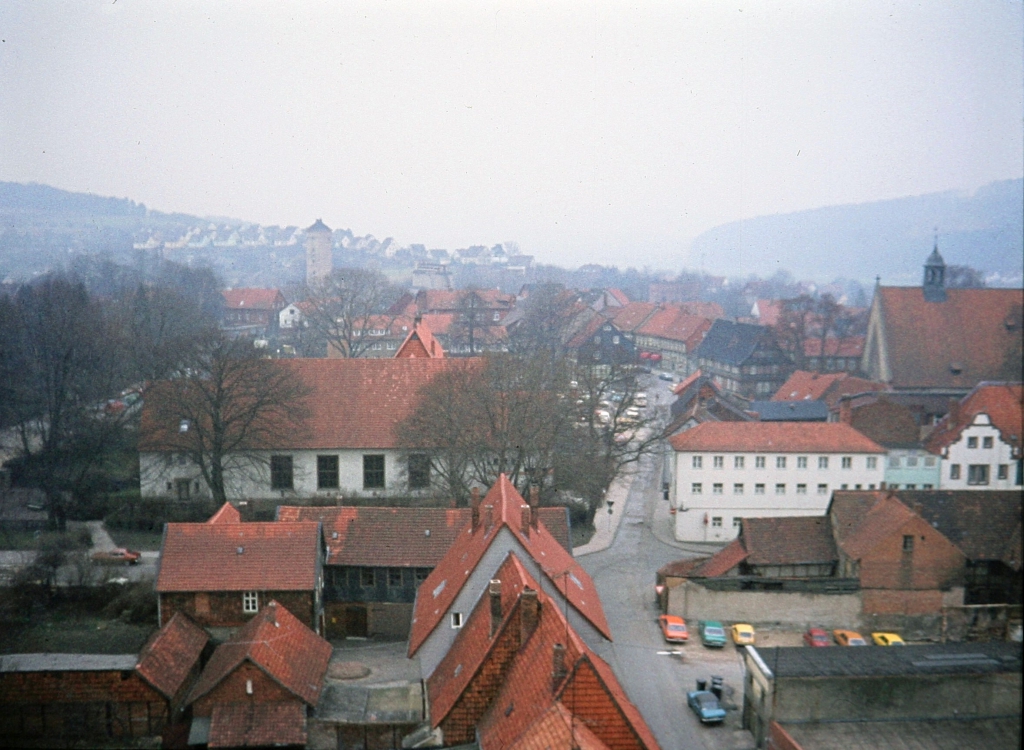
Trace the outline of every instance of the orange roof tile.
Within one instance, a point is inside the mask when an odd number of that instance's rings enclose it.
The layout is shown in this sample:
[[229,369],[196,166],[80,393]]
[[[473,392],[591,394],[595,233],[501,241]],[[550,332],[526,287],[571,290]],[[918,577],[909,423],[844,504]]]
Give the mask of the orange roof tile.
[[709,318],[689,314],[677,305],[663,305],[657,309],[640,325],[634,330],[638,334],[683,342],[691,349],[696,347],[705,332],[710,329],[712,322]]
[[142,678],[168,699],[173,699],[198,661],[209,639],[205,630],[197,625],[181,612],[176,612],[165,625],[152,636],[141,651],[135,669]]
[[226,309],[251,309],[274,310],[283,308],[287,304],[281,292],[277,289],[251,288],[236,288],[222,291],[222,294]]
[[941,453],[945,448],[959,440],[962,431],[972,423],[977,415],[986,414],[999,432],[1002,440],[1013,447],[1015,456],[1019,457],[1024,428],[1024,390],[1021,383],[980,383],[960,402],[959,406],[940,421],[926,441],[926,448],[933,453]]
[[855,560],[859,560],[866,555],[880,543],[899,531],[901,527],[917,515],[890,493],[880,492],[876,496],[876,501],[852,528],[841,535],[837,534],[837,544],[846,555]]
[[519,544],[520,550],[531,558],[575,609],[606,637],[611,638],[610,630],[592,579],[541,522],[534,528],[524,529],[522,508],[526,503],[503,473],[480,504],[480,524],[474,529],[471,522],[457,536],[450,550],[420,587],[415,604],[409,644],[409,655],[414,654],[441,620],[501,529],[508,529]]
[[658,305],[652,303],[636,302],[631,302],[620,309],[614,309],[613,323],[621,330],[627,332],[633,332],[638,328],[658,309]]
[[799,370],[794,372],[772,397],[772,401],[811,400],[820,400],[828,404],[830,409],[834,409],[842,396],[877,391],[883,391],[888,389],[885,384],[850,375],[846,373],[837,373],[825,374]]
[[157,592],[222,591],[265,591],[314,590],[321,542],[320,524],[316,522],[267,523],[166,523],[156,586]]
[[509,750],[552,750],[573,748],[577,750],[608,750],[609,746],[600,740],[579,716],[575,719],[563,703],[557,703],[552,706],[533,724],[509,745],[505,746]]
[[282,687],[310,706],[315,706],[319,699],[332,649],[330,644],[303,624],[284,607],[275,601],[271,601],[244,626],[215,650],[189,697],[190,704],[209,692],[244,662],[248,661],[260,669]]
[[[866,336],[853,336],[838,338],[829,336],[825,341],[825,356],[852,357],[859,358],[863,355]],[[804,354],[809,357],[820,356],[821,350],[821,339],[817,337],[810,337],[804,340]]]
[[926,302],[921,287],[881,287],[876,290],[881,311],[893,385],[899,387],[969,387],[983,380],[1003,378],[1007,356],[1021,340],[1021,311],[1024,304],[1024,289],[945,289],[945,302]]
[[226,523],[241,523],[241,517],[239,511],[229,502],[225,502],[217,512],[207,520],[207,523],[213,524]]
[[740,538],[747,553],[746,560],[751,565],[783,565],[824,564],[838,560],[835,543],[827,516],[783,516],[778,517],[755,517],[742,519],[742,529]]
[[307,720],[305,707],[299,702],[274,702],[260,703],[248,702],[215,705],[212,710],[207,747],[212,748],[233,748],[289,746],[305,746],[307,739]]
[[434,337],[427,325],[421,320],[414,325],[395,354],[395,358],[445,358],[444,350]]
[[772,453],[885,453],[886,450],[845,423],[775,422],[706,422],[671,437],[669,442],[676,451],[716,451]]
[[718,577],[724,575],[745,560],[748,555],[741,539],[734,539],[720,551],[704,561],[689,572],[689,577]]

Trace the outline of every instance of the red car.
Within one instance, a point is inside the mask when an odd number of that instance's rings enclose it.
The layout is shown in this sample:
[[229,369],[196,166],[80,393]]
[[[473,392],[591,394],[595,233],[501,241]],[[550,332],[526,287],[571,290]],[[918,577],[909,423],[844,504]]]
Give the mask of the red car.
[[684,619],[680,617],[671,615],[660,615],[659,622],[665,641],[671,643],[684,643],[688,641],[688,631]]
[[92,560],[106,564],[118,564],[133,565],[137,564],[141,556],[139,552],[123,548],[110,549],[96,552],[92,556]]
[[827,647],[831,645],[831,640],[827,632],[821,628],[811,627],[803,635],[804,645],[812,647]]

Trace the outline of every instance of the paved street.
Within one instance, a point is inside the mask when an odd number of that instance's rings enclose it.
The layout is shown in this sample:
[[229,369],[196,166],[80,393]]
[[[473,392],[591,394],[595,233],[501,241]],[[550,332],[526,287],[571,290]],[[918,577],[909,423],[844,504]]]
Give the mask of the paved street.
[[[697,640],[682,648],[683,655],[673,655],[662,639],[656,621],[658,613],[654,592],[655,571],[668,562],[693,555],[698,551],[673,541],[672,520],[661,492],[662,456],[645,457],[635,473],[610,489],[608,496],[614,506],[612,515],[599,509],[596,520],[597,533],[586,547],[576,549],[576,556],[595,580],[615,640],[600,653],[610,663],[632,701],[638,706],[664,750],[706,749],[711,750],[738,750],[754,747],[752,735],[739,729],[742,677],[739,658],[731,645],[720,651],[707,650]],[[726,678],[726,708],[733,707],[724,726],[702,727],[686,705],[685,691],[693,690],[697,679],[707,679],[713,674]],[[660,380],[650,389],[652,400],[657,392],[661,409],[667,411],[667,385]]]

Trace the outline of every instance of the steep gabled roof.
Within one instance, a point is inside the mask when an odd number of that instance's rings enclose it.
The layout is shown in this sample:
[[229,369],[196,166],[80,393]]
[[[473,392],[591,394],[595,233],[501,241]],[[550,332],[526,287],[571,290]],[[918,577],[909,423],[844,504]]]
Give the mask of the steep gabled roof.
[[711,328],[712,321],[704,317],[689,314],[678,305],[663,305],[657,309],[639,326],[635,330],[636,334],[683,342],[690,345],[695,345],[699,342],[701,335]]
[[1011,567],[1019,569],[1020,559],[1022,498],[1020,491],[965,490],[951,491],[921,490],[903,490],[896,492],[899,498],[960,549],[970,561],[1002,561]]
[[287,304],[281,292],[277,289],[249,288],[236,288],[222,291],[225,309],[238,310],[254,309],[259,310],[278,310]]
[[721,550],[709,558],[705,559],[697,566],[689,571],[689,577],[717,577],[722,576],[737,566],[747,558],[747,552],[741,539],[737,538],[733,540]]
[[533,560],[574,608],[608,639],[612,636],[594,584],[589,575],[558,542],[541,522],[534,526],[524,525],[524,500],[503,473],[480,504],[480,522],[476,525],[471,521],[458,535],[449,551],[419,588],[415,604],[409,643],[409,656],[416,652],[445,615],[464,585],[502,530],[507,530],[518,544],[517,551]]
[[[828,336],[825,340],[825,357],[849,357],[860,358],[863,354],[866,337],[861,335],[859,336],[849,336],[840,338]],[[804,356],[811,357],[821,356],[822,343],[820,337],[808,337],[803,341]]]
[[331,645],[303,624],[284,607],[275,601],[271,601],[244,626],[215,650],[189,697],[189,704],[207,694],[244,662],[252,663],[283,688],[310,706],[315,706],[319,699],[332,649]]
[[395,359],[406,358],[445,358],[444,350],[434,337],[429,328],[422,320],[418,319],[395,354]]
[[669,442],[676,451],[711,451],[777,453],[886,453],[883,448],[845,423],[795,422],[706,422],[671,437]]
[[[310,506],[278,506],[276,519],[281,522],[300,521],[318,521],[322,523],[325,543],[329,549],[327,565],[365,565],[370,560],[377,566],[400,567],[435,567],[449,550],[459,533],[471,522],[472,512],[470,508],[380,507],[360,506],[322,507]],[[537,508],[541,522],[567,551],[571,551],[567,511],[564,507]]]
[[799,370],[794,372],[772,397],[773,401],[817,400],[825,402],[831,410],[835,409],[841,397],[845,395],[887,390],[887,385],[851,375],[847,373],[837,373],[825,374]]
[[722,319],[716,319],[695,351],[696,357],[735,366],[743,365],[758,347],[766,345],[775,346],[773,335],[769,328],[754,324],[738,323]]
[[893,386],[901,387],[969,387],[980,381],[1006,377],[1004,370],[1008,354],[1020,345],[1022,308],[1024,293],[1021,289],[945,289],[945,302],[927,302],[921,287],[878,287],[875,303],[879,308]]
[[225,502],[217,512],[206,521],[210,524],[233,523],[241,523],[241,517],[239,511],[229,502]]
[[658,309],[657,305],[651,303],[637,302],[631,302],[622,308],[614,309],[612,320],[619,329],[626,332],[634,332]]
[[180,611],[175,613],[165,625],[152,636],[140,652],[135,671],[147,682],[168,699],[173,699],[198,661],[209,639],[205,630],[197,625]]
[[285,523],[263,522],[259,523],[166,523],[156,587],[157,592],[222,591],[298,591],[313,590],[316,584],[318,553],[321,537],[320,523],[314,522]]
[[[863,506],[865,499],[870,503],[873,496],[874,502],[858,520],[855,513],[847,513],[845,528],[834,528],[837,545],[847,556],[855,560],[859,560],[869,553],[879,544],[899,531],[908,522],[917,515],[888,491],[887,492],[863,493],[863,497],[851,497],[852,504]],[[833,497],[833,506],[843,503],[842,493],[835,493]],[[850,493],[857,496],[862,493]]]
[[977,415],[986,414],[994,426],[999,430],[1002,440],[1013,447],[1015,456],[1019,456],[1024,431],[1024,390],[1021,383],[994,383],[984,382],[978,384],[946,417],[942,419],[929,436],[926,444],[927,450],[938,454],[950,445],[958,441],[963,430],[972,424]]
[[746,562],[753,565],[787,565],[824,564],[837,561],[838,557],[828,518],[824,516],[795,516],[791,517],[755,517],[742,519],[741,539],[747,553]]

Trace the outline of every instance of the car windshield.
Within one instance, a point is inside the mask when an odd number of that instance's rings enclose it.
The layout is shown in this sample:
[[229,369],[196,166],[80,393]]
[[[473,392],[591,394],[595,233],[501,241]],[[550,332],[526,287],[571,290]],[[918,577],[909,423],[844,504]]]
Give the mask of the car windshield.
[[711,636],[724,636],[724,629],[717,627],[709,627],[705,629],[705,634]]
[[906,644],[902,641],[890,641],[889,644],[891,646],[903,646]]
[[867,644],[862,638],[850,638],[848,641],[849,645],[854,646],[863,646]]
[[719,708],[718,700],[712,693],[707,692],[697,694],[697,700],[703,709],[715,709]]

